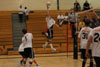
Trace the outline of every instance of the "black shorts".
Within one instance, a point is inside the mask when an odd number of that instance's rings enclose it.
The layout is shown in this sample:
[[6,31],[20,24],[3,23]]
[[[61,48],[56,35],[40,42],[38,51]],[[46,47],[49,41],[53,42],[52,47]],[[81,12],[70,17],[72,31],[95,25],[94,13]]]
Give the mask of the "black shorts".
[[34,58],[34,50],[33,52],[32,48],[26,48],[24,49],[25,57],[26,58]]
[[24,52],[19,52],[22,57],[25,58],[25,56]]
[[52,29],[48,29],[47,31],[48,35],[47,38],[49,39],[53,39],[53,30]]
[[[81,57],[82,59],[86,59],[85,53],[86,55],[86,49],[80,49],[81,53]],[[92,51],[90,49],[89,52],[90,58],[92,58]]]

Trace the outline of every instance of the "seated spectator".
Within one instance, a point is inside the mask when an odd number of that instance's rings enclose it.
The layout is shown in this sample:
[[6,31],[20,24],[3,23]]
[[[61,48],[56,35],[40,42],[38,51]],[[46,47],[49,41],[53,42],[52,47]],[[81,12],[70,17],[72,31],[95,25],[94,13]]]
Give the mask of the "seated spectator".
[[81,10],[81,7],[78,1],[76,0],[76,2],[74,4],[74,9],[76,12]]
[[83,3],[83,8],[84,12],[85,10],[89,10],[90,9],[90,5],[87,0],[86,0],[84,4]]
[[64,17],[60,12],[58,16],[57,15],[58,25],[61,25],[62,21],[63,23]]
[[63,23],[66,24],[68,23],[68,13],[66,12],[65,14]]

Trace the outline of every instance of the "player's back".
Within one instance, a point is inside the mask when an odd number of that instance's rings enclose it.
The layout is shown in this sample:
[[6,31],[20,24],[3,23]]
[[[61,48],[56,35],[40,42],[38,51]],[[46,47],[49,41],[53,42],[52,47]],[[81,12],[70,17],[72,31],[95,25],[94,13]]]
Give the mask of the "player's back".
[[93,43],[92,47],[93,45],[92,50],[93,56],[100,56],[100,26],[95,28],[91,31],[90,36],[92,36],[92,45]]
[[93,30],[89,27],[86,27],[82,28],[80,32],[78,37],[80,38],[80,44],[82,49],[86,49],[88,39],[90,31]]
[[48,29],[53,25],[55,24],[55,20],[54,19],[50,17],[46,17],[46,21],[47,23]]
[[33,37],[32,33],[27,33],[25,34],[26,40],[25,48],[30,47],[32,47],[32,43]]

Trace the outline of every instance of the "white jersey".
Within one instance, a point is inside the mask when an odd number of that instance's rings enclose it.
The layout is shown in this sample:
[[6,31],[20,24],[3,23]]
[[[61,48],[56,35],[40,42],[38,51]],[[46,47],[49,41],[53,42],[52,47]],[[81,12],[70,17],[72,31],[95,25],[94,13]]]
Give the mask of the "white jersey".
[[[85,27],[83,28],[82,28],[78,36],[79,39],[80,37],[80,48],[82,49],[86,49],[87,45],[88,37],[89,37],[89,33],[90,33],[92,29],[89,27]],[[90,47],[91,50],[92,46],[92,44]]]
[[90,32],[90,36],[92,36],[92,55],[95,57],[100,57],[100,26],[95,28]]
[[29,15],[29,13],[28,9],[25,9],[25,15]]
[[48,29],[54,25],[55,24],[55,20],[52,18],[46,17],[46,20]]
[[63,15],[59,15],[58,14],[57,19],[64,19],[64,16]]
[[68,16],[64,16],[64,20],[67,21],[68,21]]
[[23,9],[21,8],[18,9],[19,13],[19,14],[23,14]]
[[24,52],[24,49],[26,41],[25,37],[22,37],[22,42],[19,47],[18,51],[20,52]]
[[32,48],[32,44],[33,36],[31,33],[26,33],[25,35],[26,39],[25,48]]

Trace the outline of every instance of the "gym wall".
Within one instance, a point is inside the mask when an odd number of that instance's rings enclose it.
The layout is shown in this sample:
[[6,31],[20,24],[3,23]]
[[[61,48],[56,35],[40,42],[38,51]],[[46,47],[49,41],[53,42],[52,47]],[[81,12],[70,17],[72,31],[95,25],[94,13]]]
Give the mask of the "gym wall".
[[[46,8],[46,2],[49,0],[0,0],[0,11],[7,11],[18,10],[19,5],[22,4],[24,8],[26,6],[31,10],[45,10]],[[69,9],[73,7],[73,2],[74,4],[75,0],[59,0],[60,4],[59,2],[60,5],[60,9],[63,10]],[[100,0],[88,0],[94,8],[98,8],[96,7],[100,6]],[[51,8],[49,9],[53,10],[57,10],[57,0],[50,0],[51,2]],[[82,6],[85,0],[78,0],[81,5]]]

